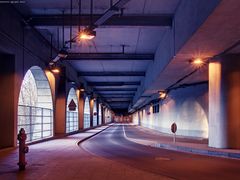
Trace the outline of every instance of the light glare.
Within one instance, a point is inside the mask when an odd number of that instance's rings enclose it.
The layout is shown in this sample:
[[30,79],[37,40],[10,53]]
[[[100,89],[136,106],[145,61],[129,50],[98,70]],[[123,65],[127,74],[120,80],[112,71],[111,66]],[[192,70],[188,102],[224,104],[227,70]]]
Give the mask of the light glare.
[[55,74],[56,74],[60,73],[60,69],[58,68],[54,68],[50,70]]

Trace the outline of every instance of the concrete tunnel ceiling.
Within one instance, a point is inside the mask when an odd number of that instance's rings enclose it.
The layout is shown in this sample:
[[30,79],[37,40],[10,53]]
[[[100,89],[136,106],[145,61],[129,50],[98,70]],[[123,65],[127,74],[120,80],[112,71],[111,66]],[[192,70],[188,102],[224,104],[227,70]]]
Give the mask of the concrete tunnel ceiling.
[[[215,25],[210,21],[213,21],[218,18],[221,12],[221,7],[225,6],[230,8],[227,3],[231,4],[234,0],[229,1],[223,0],[221,1],[215,0],[209,5],[210,9],[204,9],[206,17],[201,17],[201,21],[195,23],[196,29],[188,34],[194,35],[191,39],[185,38],[184,42],[174,45],[175,55],[170,52],[173,56],[169,56],[169,61],[162,60],[166,54],[162,53],[164,49],[170,47],[165,51],[172,51],[172,45],[173,39],[167,38],[169,34],[173,36],[172,32],[176,31],[176,44],[182,38],[180,30],[184,30],[181,26],[187,23],[191,22],[191,17],[185,18],[181,17],[181,6],[184,6],[185,1],[181,0],[122,0],[127,3],[122,7],[123,11],[119,11],[112,17],[104,23],[96,28],[96,36],[93,40],[76,43],[72,43],[71,48],[68,48],[69,55],[65,61],[69,62],[75,69],[79,73],[79,77],[83,78],[94,91],[97,94],[115,111],[126,111],[146,101],[141,96],[151,97],[159,90],[167,87],[184,75],[192,70],[187,61],[192,55],[193,48],[195,47],[201,52],[204,45],[210,44],[206,41],[198,41],[201,37],[207,35],[208,29]],[[40,1],[28,0],[24,5],[16,7],[23,13],[28,23],[36,28],[48,39],[53,35],[53,44],[59,51],[62,47],[63,36],[65,41],[70,40],[70,25],[72,22],[72,37],[78,33],[78,25],[67,18],[70,14],[70,0],[59,0],[57,4],[55,0],[44,0]],[[94,4],[93,9],[93,19],[102,15],[110,6],[110,0],[93,0]],[[90,0],[82,0],[82,5],[81,12],[83,17],[82,24],[82,28],[86,27],[90,22]],[[204,69],[182,83],[190,83],[208,80],[207,73],[207,68]],[[211,54],[216,54],[225,49],[234,43],[223,31],[221,35],[215,35],[218,37],[226,37],[229,41],[225,41],[226,43]],[[78,1],[73,0],[72,8],[73,17],[78,18]],[[65,14],[65,27],[63,33],[62,26],[62,14],[63,10]],[[205,26],[204,22],[213,11],[212,15]],[[113,0],[113,5],[120,0]],[[142,17],[140,21],[135,17]],[[193,2],[193,7],[198,4]],[[210,49],[215,45],[211,44]],[[215,8],[220,3],[220,7]],[[176,22],[172,20],[174,16]],[[184,37],[186,32],[182,32]],[[214,43],[214,38],[210,39]],[[122,96],[122,101],[118,98]],[[176,29],[172,26],[176,25]],[[236,12],[233,8],[233,13]]]
[[[116,16],[129,18],[122,24],[115,24],[115,21],[109,20],[109,23],[106,23],[96,28],[97,36],[92,40],[79,43],[73,43],[68,50],[70,54],[67,60],[87,82],[90,87],[115,111],[123,111],[127,112],[130,105],[137,90],[141,85],[144,80],[146,71],[150,62],[154,60],[154,55],[165,32],[171,30],[172,26],[172,18],[180,1],[181,0],[129,0],[123,7],[122,16],[120,11],[116,12]],[[62,48],[63,35],[62,24],[56,24],[50,21],[44,20],[44,16],[50,18],[54,15],[62,15],[63,9],[65,14],[70,14],[70,0],[59,0],[57,4],[55,0],[44,0],[40,1],[28,0],[24,6],[19,9],[29,21],[28,22],[36,28],[49,40],[49,34],[53,34],[53,44],[58,49]],[[93,14],[100,16],[110,7],[110,0],[95,0],[93,7]],[[82,0],[82,4],[81,13],[90,18],[90,1]],[[73,1],[72,8],[73,15],[77,16],[79,10],[78,1]],[[66,25],[64,29],[64,40],[70,40],[70,26]],[[85,59],[80,57],[83,52],[88,56],[89,54],[98,54],[97,58],[92,58],[91,55]],[[76,24],[72,26],[72,32],[73,36],[77,34],[78,30],[78,26]],[[144,18],[150,18],[154,17],[161,18],[166,16],[168,20],[161,20],[157,19],[150,21]],[[134,17],[143,17],[141,20],[134,24]],[[124,55],[120,57],[117,55],[123,52],[123,44],[124,46]],[[119,0],[112,0],[113,6]],[[41,17],[39,19],[35,17]],[[86,26],[84,24],[82,28]]]

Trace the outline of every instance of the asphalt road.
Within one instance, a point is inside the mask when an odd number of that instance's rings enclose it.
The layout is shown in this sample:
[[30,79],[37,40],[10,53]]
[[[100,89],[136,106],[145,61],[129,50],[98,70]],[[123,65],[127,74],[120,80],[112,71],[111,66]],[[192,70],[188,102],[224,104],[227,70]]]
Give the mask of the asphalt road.
[[100,157],[110,159],[135,168],[161,176],[163,176],[175,179],[220,179],[229,180],[240,179],[240,160],[212,157],[179,152],[145,146],[135,143],[130,141],[125,138],[125,134],[132,137],[137,136],[135,137],[139,139],[142,135],[144,138],[144,133],[133,126],[119,125],[114,125],[109,128],[103,132],[96,136],[82,143],[80,146],[85,150],[93,155],[100,156]]

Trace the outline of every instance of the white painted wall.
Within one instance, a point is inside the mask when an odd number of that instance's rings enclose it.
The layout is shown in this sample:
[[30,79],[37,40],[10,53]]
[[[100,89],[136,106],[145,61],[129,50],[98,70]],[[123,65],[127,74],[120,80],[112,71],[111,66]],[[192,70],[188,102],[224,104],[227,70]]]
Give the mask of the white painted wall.
[[133,123],[136,124],[140,124],[140,125],[148,128],[157,130],[164,133],[171,133],[171,124],[175,122],[177,125],[178,129],[176,134],[185,136],[196,137],[208,138],[208,103],[206,103],[208,100],[208,94],[207,87],[202,87],[198,89],[195,89],[195,94],[193,88],[182,90],[178,90],[172,94],[170,94],[165,101],[160,102],[159,113],[153,113],[152,109],[153,109],[151,105],[146,106],[141,110],[133,114]]

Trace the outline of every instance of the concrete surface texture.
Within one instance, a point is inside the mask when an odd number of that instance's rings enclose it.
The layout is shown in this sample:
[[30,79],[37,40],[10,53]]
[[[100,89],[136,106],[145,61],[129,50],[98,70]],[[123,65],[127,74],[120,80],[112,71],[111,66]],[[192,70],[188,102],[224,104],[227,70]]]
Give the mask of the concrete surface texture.
[[208,93],[208,85],[199,85],[199,87],[190,87],[186,89],[179,89],[168,95],[168,96],[164,101],[160,103],[159,113],[153,113],[153,106],[151,105],[141,110],[141,113],[135,112],[133,115],[133,121],[135,124],[139,124],[145,127],[157,130],[161,132],[171,134],[171,124],[175,122],[177,125],[178,129],[176,133],[178,135],[197,137],[208,138]]
[[28,163],[25,172],[19,172],[17,167],[18,157],[17,158],[18,153],[17,149],[9,150],[4,150],[0,151],[0,179],[8,180],[21,179],[26,180],[24,179],[34,180],[38,179],[45,180],[60,179],[67,180],[72,179],[95,180],[99,179],[103,180],[122,179],[151,179],[156,180],[160,178],[163,179],[171,179],[164,176],[153,174],[155,173],[147,172],[143,171],[124,164],[93,155],[87,152],[77,145],[78,141],[82,139],[90,136],[102,130],[108,126],[103,126],[103,127],[88,131],[84,133],[78,134],[64,138],[37,144],[30,146],[30,151],[27,155],[27,161]]
[[[239,160],[203,156],[178,152],[155,148],[149,146],[137,144],[128,140],[124,137],[138,138],[140,137],[144,140],[156,140],[156,138],[165,139],[165,143],[169,142],[169,139],[149,132],[145,129],[138,129],[134,126],[113,124],[112,126],[105,126],[67,137],[37,144],[30,146],[30,151],[27,155],[27,166],[25,171],[19,172],[17,165],[18,157],[17,149],[4,150],[0,151],[0,179],[8,180],[21,179],[41,179],[45,180],[58,179],[72,179],[95,180],[99,179],[104,180],[117,179],[115,180],[132,179],[148,180],[167,179],[238,179],[239,175]],[[184,140],[194,144],[201,143],[206,143],[205,141],[195,140]],[[93,137],[82,142],[78,145],[79,141],[89,137]]]

